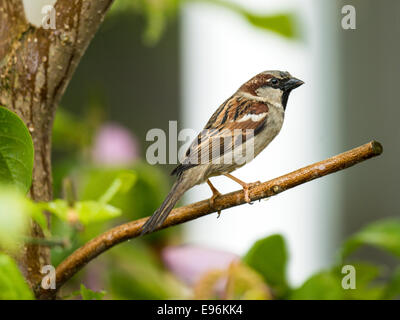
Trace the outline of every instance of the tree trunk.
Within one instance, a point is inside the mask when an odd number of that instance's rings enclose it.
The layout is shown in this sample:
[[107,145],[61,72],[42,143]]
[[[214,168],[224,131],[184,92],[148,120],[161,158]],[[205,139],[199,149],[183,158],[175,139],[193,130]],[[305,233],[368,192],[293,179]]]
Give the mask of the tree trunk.
[[[29,196],[36,201],[49,201],[52,197],[51,156],[51,132],[56,108],[84,52],[103,19],[113,0],[58,0],[55,5],[56,17],[56,29],[50,29],[38,28],[29,23],[25,16],[22,0],[0,0],[0,105],[4,106],[17,113],[26,124],[32,136],[35,150],[35,156],[32,185]],[[25,245],[18,263],[29,285],[34,288],[42,279],[41,267],[50,263],[50,254],[47,248],[36,245]],[[32,222],[30,232],[32,237],[43,237],[43,233],[37,225]]]

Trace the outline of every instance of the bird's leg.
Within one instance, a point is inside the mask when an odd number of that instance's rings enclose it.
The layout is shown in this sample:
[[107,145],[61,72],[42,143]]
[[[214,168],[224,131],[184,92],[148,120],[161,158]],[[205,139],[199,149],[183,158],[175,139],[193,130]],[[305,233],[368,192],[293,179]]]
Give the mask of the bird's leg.
[[226,173],[225,176],[231,179],[242,186],[244,192],[245,200],[248,203],[252,202],[251,201],[249,194],[249,189],[254,186],[258,185],[262,182],[258,181],[254,183],[246,183],[239,179],[235,177],[228,173]]
[[[215,199],[219,197],[221,194],[214,186],[209,179],[207,179],[207,183],[211,190],[213,194],[211,198],[210,199],[210,204],[213,208],[214,207],[215,201]],[[221,214],[221,210],[218,210],[218,219],[220,215]]]

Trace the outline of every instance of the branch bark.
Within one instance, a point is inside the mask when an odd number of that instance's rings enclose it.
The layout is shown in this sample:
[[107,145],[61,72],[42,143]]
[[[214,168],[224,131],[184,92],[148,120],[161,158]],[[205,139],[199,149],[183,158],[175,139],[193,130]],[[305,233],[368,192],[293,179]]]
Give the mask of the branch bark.
[[[29,23],[25,16],[22,0],[0,0],[0,104],[17,113],[26,124],[32,136],[35,150],[35,156],[32,186],[30,192],[31,198],[38,201],[48,201],[52,198],[51,157],[51,130],[56,108],[82,56],[104,17],[113,0],[58,0],[55,5],[56,15],[56,29],[48,29],[38,28]],[[50,263],[49,249],[42,246],[28,244],[23,248],[20,256],[19,265],[29,285],[34,286],[42,276],[40,272],[42,266]],[[43,233],[37,225],[32,222],[30,236],[36,238],[43,238]]]
[[[372,141],[364,145],[335,156],[300,169],[282,176],[263,183],[252,188],[249,193],[251,200],[254,201],[273,196],[304,183],[350,167],[356,164],[381,154],[383,150],[380,142]],[[99,255],[117,244],[136,237],[140,236],[140,229],[148,218],[144,218],[118,226],[96,237],[74,252],[57,267],[56,272],[56,284],[57,290],[68,280],[80,270],[88,263]],[[244,197],[244,192],[240,190],[218,197],[212,207],[208,199],[182,207],[173,210],[162,226],[158,230],[166,228],[186,222],[206,215],[221,210],[244,204],[246,203]]]

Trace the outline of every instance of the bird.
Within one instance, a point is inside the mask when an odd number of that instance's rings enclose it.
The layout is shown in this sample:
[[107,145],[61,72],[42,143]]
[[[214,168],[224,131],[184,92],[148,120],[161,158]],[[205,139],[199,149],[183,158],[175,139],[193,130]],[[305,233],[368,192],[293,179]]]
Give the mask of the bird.
[[145,223],[141,229],[141,235],[149,233],[159,228],[164,222],[173,208],[186,191],[197,185],[207,182],[212,192],[211,205],[221,194],[213,185],[210,180],[211,177],[223,175],[231,179],[242,186],[246,202],[250,203],[249,189],[260,182],[247,183],[233,176],[231,172],[248,163],[270,144],[280,131],[282,127],[289,96],[292,90],[304,84],[302,80],[291,76],[290,72],[275,70],[260,72],[244,84],[215,111],[203,129],[194,140],[187,150],[185,155],[178,165],[170,174],[176,176],[176,180],[167,196],[161,205]]

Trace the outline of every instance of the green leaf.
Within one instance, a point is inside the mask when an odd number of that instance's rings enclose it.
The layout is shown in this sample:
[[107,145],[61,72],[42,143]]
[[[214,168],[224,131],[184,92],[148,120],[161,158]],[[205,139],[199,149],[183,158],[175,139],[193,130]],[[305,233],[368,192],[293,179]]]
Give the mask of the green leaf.
[[398,267],[394,272],[387,285],[383,294],[382,299],[395,299],[400,297],[400,267]]
[[5,184],[11,184],[16,186],[25,193],[29,190],[31,184],[34,156],[34,150],[32,140],[28,130],[22,120],[17,115],[3,107],[0,107],[0,183]]
[[19,191],[12,187],[0,186],[0,246],[12,252],[17,250],[23,236],[26,231],[29,222],[28,217],[28,209],[26,203],[26,198]]
[[105,291],[96,292],[85,287],[84,284],[81,284],[80,289],[80,294],[83,300],[102,300],[106,293]]
[[260,240],[255,243],[243,258],[243,261],[255,270],[262,275],[268,286],[269,286],[276,290],[278,296],[284,295],[288,289],[288,284],[286,278],[287,251],[283,237],[280,235],[273,235]]
[[117,217],[121,215],[121,210],[113,206],[98,202],[94,201],[83,201],[81,202],[77,202],[75,206],[76,213],[78,214],[79,220],[83,223],[81,224],[87,225],[92,223],[104,221]]
[[0,245],[10,251],[16,250],[26,235],[27,228],[29,223],[29,218],[36,222],[42,229],[46,237],[50,235],[46,218],[42,211],[42,205],[35,203],[22,194],[20,190],[12,186],[0,186]]
[[345,281],[344,277],[350,274],[346,272],[342,273],[342,266],[338,266],[328,270],[322,271],[312,276],[304,282],[304,284],[291,292],[289,299],[294,300],[375,300],[380,298],[383,291],[383,287],[378,285],[372,286],[371,283],[379,274],[379,268],[373,265],[364,263],[351,263],[355,271],[354,275],[355,279],[355,289],[350,288],[346,289],[342,287],[342,281]]
[[113,206],[108,204],[118,193],[125,193],[129,191],[137,180],[136,174],[131,171],[124,170],[126,171],[121,171],[111,184],[111,185],[102,196],[100,196],[99,201],[88,200],[76,202],[72,208],[68,206],[68,201],[59,199],[48,203],[41,203],[41,208],[54,214],[64,221],[73,221],[76,215],[80,222],[85,225],[97,222],[108,220],[121,215],[121,210]]
[[314,275],[310,278],[299,288],[293,291],[289,299],[292,300],[328,300],[343,299],[344,295],[343,290],[341,286],[341,281],[333,274],[329,271],[324,271]]
[[55,200],[50,202],[44,203],[40,203],[41,209],[47,211],[55,215],[63,221],[68,221],[68,213],[70,209],[68,205],[67,201],[61,199],[57,199]]
[[[133,173],[137,177],[132,188],[127,193],[117,192],[109,203],[110,204],[121,209],[126,219],[133,220],[150,215],[155,211],[164,199],[169,187],[167,176],[163,172],[156,168],[145,163],[137,162],[128,172]],[[82,200],[87,200],[98,199],[104,196],[104,186],[112,185],[114,180],[128,170],[123,170],[116,168],[90,168],[86,167],[81,169],[77,174],[80,180],[76,183],[80,186],[78,197]]]
[[270,15],[262,15],[254,13],[249,11],[243,7],[235,3],[230,1],[220,0],[188,0],[186,1],[203,2],[218,5],[231,11],[235,12],[246,19],[249,23],[256,27],[276,33],[287,38],[293,39],[299,37],[299,32],[296,32],[296,18],[295,14],[291,13],[282,13]]
[[83,225],[89,225],[89,224],[108,220],[117,217],[121,215],[121,210],[115,207],[101,202],[93,201],[82,201],[76,202],[73,208],[69,208],[67,201],[59,199],[48,203],[42,203],[41,205],[43,209],[48,211],[54,214],[63,221],[72,222],[75,220],[75,216]]
[[[379,299],[382,295],[384,287],[382,285],[374,284],[373,285],[373,281],[379,276],[381,269],[377,266],[369,263],[361,262],[352,262],[350,265],[354,266],[356,273],[356,289],[350,289],[344,290],[344,299],[349,300],[375,300]],[[346,273],[342,273],[342,267],[334,269],[334,271],[338,278],[338,281],[342,281],[344,276],[346,276]]]
[[287,38],[296,38],[298,35],[295,28],[295,16],[289,13],[285,14],[269,15],[258,15],[243,11],[242,14],[248,21],[250,23],[256,27],[271,31],[276,33]]
[[343,259],[353,252],[358,248],[363,245],[368,245],[379,248],[388,252],[400,258],[400,219],[388,219],[386,220],[379,221],[371,224],[366,227],[347,240],[342,247],[341,252],[341,256]]
[[137,176],[134,172],[130,171],[125,171],[118,174],[117,178],[113,181],[111,185],[101,197],[100,196],[99,202],[104,203],[108,203],[119,193],[127,193],[133,186],[137,180]]
[[75,291],[73,292],[67,296],[63,297],[63,299],[68,299],[72,297],[81,296],[83,300],[102,300],[106,293],[105,291],[101,291],[97,292],[90,289],[86,288],[84,284],[82,284],[80,285],[80,289],[79,291]]
[[33,300],[34,296],[32,292],[27,284],[13,259],[7,255],[0,253],[0,300]]
[[50,236],[50,232],[48,228],[48,224],[47,219],[43,212],[41,208],[41,205],[33,202],[27,199],[26,200],[26,204],[28,209],[27,211],[31,218],[41,227],[43,231],[45,236],[48,237]]

